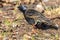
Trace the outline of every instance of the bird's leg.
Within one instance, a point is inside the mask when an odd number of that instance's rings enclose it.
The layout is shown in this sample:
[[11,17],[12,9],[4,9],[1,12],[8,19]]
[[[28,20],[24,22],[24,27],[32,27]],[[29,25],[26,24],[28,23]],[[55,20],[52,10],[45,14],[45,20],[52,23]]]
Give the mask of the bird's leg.
[[37,31],[35,25],[36,24],[32,25],[33,28],[31,34],[37,33]]

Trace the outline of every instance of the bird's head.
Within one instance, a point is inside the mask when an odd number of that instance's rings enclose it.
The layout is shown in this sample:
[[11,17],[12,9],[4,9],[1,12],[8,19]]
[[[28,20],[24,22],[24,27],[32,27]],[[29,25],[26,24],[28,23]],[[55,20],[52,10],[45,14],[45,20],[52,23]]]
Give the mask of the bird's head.
[[26,9],[27,11],[27,6],[24,5],[20,5],[19,7],[18,5],[18,9],[24,13],[25,13]]

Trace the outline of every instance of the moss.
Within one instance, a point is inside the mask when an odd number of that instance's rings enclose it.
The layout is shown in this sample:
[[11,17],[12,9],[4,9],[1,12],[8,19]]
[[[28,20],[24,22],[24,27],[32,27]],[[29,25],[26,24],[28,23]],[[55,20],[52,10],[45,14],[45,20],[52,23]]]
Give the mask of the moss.
[[11,22],[7,19],[5,19],[4,22],[5,25],[7,26],[11,25]]

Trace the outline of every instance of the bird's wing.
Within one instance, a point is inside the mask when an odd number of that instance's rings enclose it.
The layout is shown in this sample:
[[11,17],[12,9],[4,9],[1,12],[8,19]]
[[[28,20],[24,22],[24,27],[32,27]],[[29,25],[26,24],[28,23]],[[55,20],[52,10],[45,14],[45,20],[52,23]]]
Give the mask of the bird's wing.
[[34,17],[40,19],[41,22],[41,19],[43,23],[43,21],[51,25],[54,24],[50,21],[52,20],[50,20],[44,16],[44,14],[37,11],[33,9],[30,9],[25,13],[32,18]]

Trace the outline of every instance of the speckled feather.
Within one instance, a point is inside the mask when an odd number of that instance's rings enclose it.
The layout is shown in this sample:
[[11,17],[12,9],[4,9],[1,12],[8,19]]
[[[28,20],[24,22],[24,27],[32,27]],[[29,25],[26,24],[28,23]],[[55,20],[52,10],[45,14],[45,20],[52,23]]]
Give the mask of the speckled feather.
[[57,29],[57,26],[55,24],[50,21],[52,20],[50,20],[43,15],[43,13],[41,13],[33,9],[26,9],[28,8],[24,5],[22,5],[17,8],[21,11],[22,11],[27,22],[32,25],[37,24],[37,22],[43,23],[48,25],[52,25],[56,27]]

